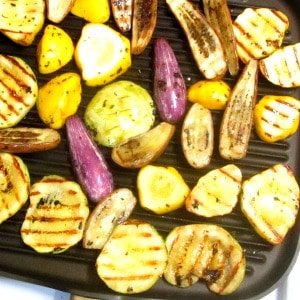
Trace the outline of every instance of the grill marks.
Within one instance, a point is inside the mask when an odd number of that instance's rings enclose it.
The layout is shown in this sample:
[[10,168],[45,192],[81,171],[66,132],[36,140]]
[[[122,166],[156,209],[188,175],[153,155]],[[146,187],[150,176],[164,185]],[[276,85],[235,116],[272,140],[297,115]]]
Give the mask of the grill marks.
[[49,252],[58,253],[63,251],[77,243],[82,238],[84,226],[89,213],[87,200],[78,184],[58,176],[47,176],[33,185],[30,194],[30,205],[21,229],[21,235],[24,242],[38,252],[45,253]]
[[37,81],[33,72],[29,66],[24,61],[19,58],[6,55],[0,55],[0,128],[4,128],[11,127],[18,123],[34,105],[38,94],[38,88]]

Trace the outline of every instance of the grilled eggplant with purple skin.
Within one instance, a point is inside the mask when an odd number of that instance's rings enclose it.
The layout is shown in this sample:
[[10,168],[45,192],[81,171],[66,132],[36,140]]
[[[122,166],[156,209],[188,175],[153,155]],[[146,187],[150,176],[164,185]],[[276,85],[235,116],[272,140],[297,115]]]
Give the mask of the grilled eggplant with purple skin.
[[103,199],[113,191],[114,185],[113,177],[104,156],[92,138],[80,117],[75,114],[67,119],[66,124],[67,135],[69,144],[69,150],[74,171],[80,184],[90,200],[94,202],[100,201]]
[[258,80],[258,60],[250,60],[245,67],[236,84],[233,88],[227,103],[221,123],[219,141],[219,151],[221,156],[225,159],[240,159],[246,156],[253,122],[253,116],[256,100]]
[[215,79],[223,77],[227,70],[227,63],[222,43],[218,35],[209,23],[204,15],[194,3],[187,0],[167,0],[166,2],[181,26],[186,36],[196,63],[201,73],[208,79]]
[[182,118],[186,110],[187,99],[186,90],[186,85],[181,70],[174,52],[171,46],[167,40],[163,38],[157,38],[154,43],[154,99],[156,103],[159,114],[162,120],[173,124],[179,122]]
[[133,7],[132,29],[131,48],[131,53],[134,55],[138,55],[142,53],[148,45],[150,41],[154,31],[156,25],[157,19],[157,0],[134,0]]

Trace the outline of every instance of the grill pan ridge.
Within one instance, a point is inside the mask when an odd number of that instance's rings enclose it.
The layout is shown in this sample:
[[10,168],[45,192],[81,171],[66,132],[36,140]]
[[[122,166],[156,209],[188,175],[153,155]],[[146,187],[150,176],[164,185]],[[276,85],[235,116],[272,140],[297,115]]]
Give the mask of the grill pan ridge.
[[[224,227],[240,242],[245,251],[247,266],[245,279],[237,291],[227,296],[216,295],[209,291],[203,281],[185,289],[173,287],[161,279],[147,292],[136,295],[121,295],[109,290],[96,274],[95,263],[99,251],[83,249],[80,243],[63,253],[54,255],[50,254],[44,255],[38,254],[23,244],[20,235],[20,229],[26,212],[27,204],[17,214],[0,225],[0,275],[35,283],[83,296],[105,299],[218,299],[258,299],[272,290],[287,276],[295,261],[299,251],[300,216],[282,245],[272,246],[258,236],[242,214],[238,206],[231,214],[222,217],[206,218],[197,217],[181,209],[167,215],[157,216],[136,207],[133,217],[151,222],[164,237],[175,226],[193,223],[213,223]],[[252,133],[247,157],[239,161],[234,161],[242,170],[244,180],[276,163],[284,162],[290,165],[299,181],[299,130],[294,136],[284,141],[271,144],[267,144],[261,141]],[[165,1],[159,0],[158,19],[153,38],[166,37],[172,45],[188,86],[203,78],[199,72],[191,55],[186,38],[178,23],[167,7]],[[32,183],[46,175],[55,174],[74,179],[68,151],[65,129],[61,129],[62,142],[56,149],[46,152],[21,155],[29,168]],[[154,164],[161,165],[172,165],[178,169],[190,187],[194,185],[199,177],[210,170],[230,163],[220,158],[217,149],[218,143],[216,139],[214,153],[210,166],[201,170],[195,170],[188,166],[182,152],[180,142],[180,124],[178,124],[174,137],[164,153]],[[125,74],[118,78],[131,80],[143,86],[152,94],[152,42],[141,55],[133,57],[132,66]],[[41,86],[57,74],[42,75],[37,72],[36,48],[41,32],[30,47],[18,46],[0,34],[0,52],[21,57],[33,68]],[[278,8],[288,15],[290,22],[290,28],[286,35],[284,44],[290,44],[300,41],[300,16],[296,14],[300,9],[300,1],[295,0],[285,1],[273,0],[264,2],[265,7]],[[136,194],[136,180],[137,170],[127,170],[117,166],[110,158],[110,149],[102,148],[113,173],[117,187],[128,187]],[[294,96],[300,98],[300,89],[282,89],[270,84],[260,74],[259,81],[258,99],[267,94],[281,94]],[[68,32],[76,44],[84,21],[70,14],[59,26]],[[227,0],[233,19],[246,7],[262,7],[260,0]],[[83,85],[83,99],[78,114],[82,115],[88,102],[99,88],[90,88]],[[19,125],[43,127],[34,108]],[[213,116],[216,136],[217,138],[222,112],[214,112]],[[73,60],[58,73],[78,70]],[[227,75],[224,79],[232,87],[237,78],[233,78]],[[115,28],[114,22],[110,19],[109,24]],[[201,6],[201,1],[194,1],[197,5]]]

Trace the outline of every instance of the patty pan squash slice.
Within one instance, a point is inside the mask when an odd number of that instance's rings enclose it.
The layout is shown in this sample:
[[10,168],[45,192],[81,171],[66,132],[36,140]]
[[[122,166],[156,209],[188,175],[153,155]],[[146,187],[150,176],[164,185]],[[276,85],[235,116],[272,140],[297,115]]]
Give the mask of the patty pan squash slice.
[[79,39],[75,48],[74,58],[78,67],[81,71],[83,79],[88,86],[97,86],[106,84],[112,81],[122,74],[126,72],[131,65],[130,42],[127,38],[107,25],[106,24],[92,23],[88,23],[83,28]]

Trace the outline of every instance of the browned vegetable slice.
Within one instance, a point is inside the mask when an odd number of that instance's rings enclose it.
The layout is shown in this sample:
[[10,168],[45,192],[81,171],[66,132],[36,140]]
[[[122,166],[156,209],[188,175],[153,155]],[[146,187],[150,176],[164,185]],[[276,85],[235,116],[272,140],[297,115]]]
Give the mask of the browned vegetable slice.
[[227,72],[227,64],[224,51],[223,46],[219,37],[215,30],[214,30],[200,10],[194,3],[187,0],[166,0],[167,3],[170,9],[178,21],[184,31],[190,46],[195,61],[199,69],[207,79],[213,79],[220,78]]
[[175,227],[168,235],[166,239],[166,244],[168,252],[168,262],[164,274],[165,279],[171,284],[180,287],[188,287],[194,284],[200,279],[204,279],[210,290],[218,294],[223,295],[229,294],[233,292],[239,287],[245,276],[246,263],[244,253],[242,248],[232,235],[220,226],[207,224],[193,224]]
[[100,202],[97,205],[93,210],[88,219],[87,223],[85,227],[83,239],[83,247],[91,249],[102,249],[105,244],[111,235],[114,229],[117,225],[125,222],[128,218],[132,212],[137,202],[137,200],[133,194],[132,191],[126,188],[120,188],[113,191],[113,192]]
[[111,0],[111,7],[113,16],[116,23],[119,28],[122,32],[127,32],[131,30],[132,19],[133,7],[133,0]]
[[131,54],[136,55],[141,54],[145,49],[149,43],[154,31],[156,25],[157,19],[157,0],[134,0],[133,7],[132,31],[131,48]]
[[241,189],[242,179],[242,174],[240,169],[233,163],[217,169],[212,170],[206,174],[200,177],[198,181],[191,191],[185,202],[187,210],[197,215],[208,217],[223,215],[230,213],[237,204]]
[[165,122],[163,122],[146,132],[131,138],[115,146],[112,150],[111,156],[114,162],[123,167],[128,168],[140,168],[154,161],[164,152],[170,141],[175,131],[175,126]]
[[61,137],[59,132],[53,129],[47,128],[21,127],[14,127],[12,128],[0,129],[0,151],[4,151],[12,153],[28,153],[40,151],[44,151],[52,149],[56,147],[60,143]]
[[215,30],[218,32],[224,47],[225,54],[227,61],[229,73],[233,76],[238,74],[239,69],[239,58],[237,52],[236,42],[234,34],[232,21],[229,9],[227,4],[227,0],[203,0],[204,12],[206,17]]
[[197,168],[202,168],[206,166],[210,163],[212,155],[214,144],[214,136],[213,121],[211,111],[198,103],[194,103],[190,108],[188,112],[185,117],[182,127],[181,134],[181,142],[183,150],[184,155],[187,161],[192,167]]
[[244,69],[232,91],[227,103],[221,123],[219,141],[219,150],[222,157],[226,159],[241,159],[246,155],[253,123],[253,112],[256,100],[258,79],[258,61],[254,60],[250,60],[244,68]]

